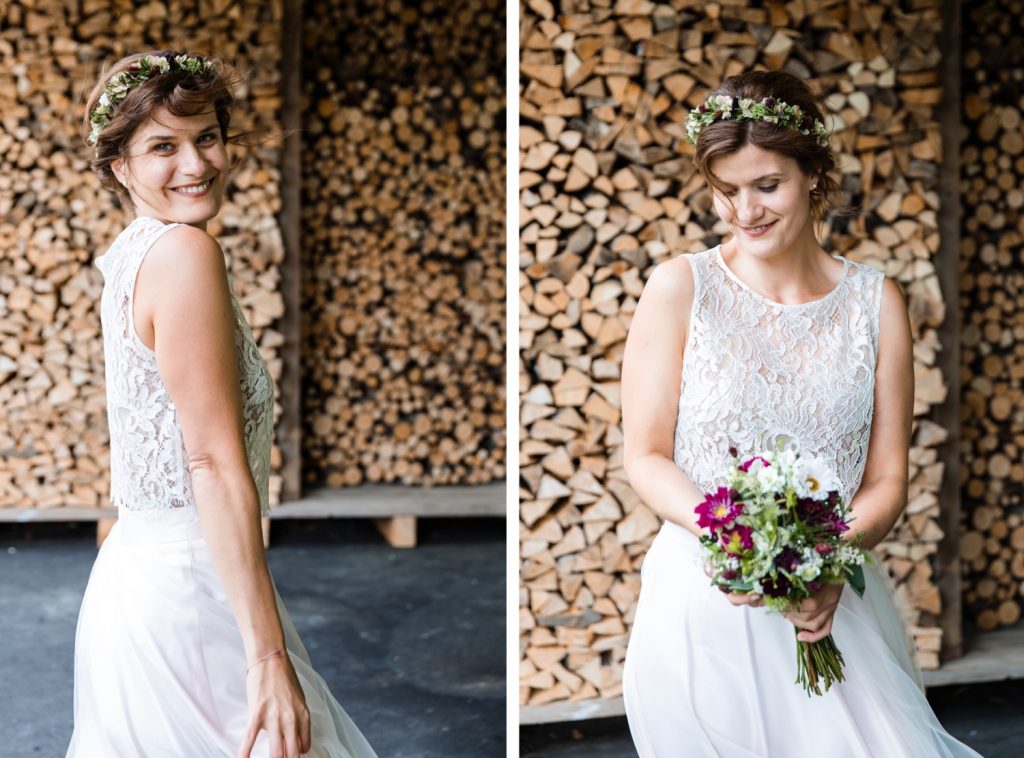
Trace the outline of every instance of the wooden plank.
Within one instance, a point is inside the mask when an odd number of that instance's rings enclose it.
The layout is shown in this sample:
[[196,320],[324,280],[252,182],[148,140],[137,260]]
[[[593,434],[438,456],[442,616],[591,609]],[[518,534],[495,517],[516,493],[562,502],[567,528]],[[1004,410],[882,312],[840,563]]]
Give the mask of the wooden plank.
[[281,499],[286,502],[300,498],[302,493],[302,386],[301,382],[302,314],[301,288],[302,270],[301,225],[301,159],[302,97],[301,64],[303,3],[299,0],[284,3],[282,31],[281,86],[282,101],[281,120],[285,136],[281,152],[281,208],[278,220],[282,235],[285,256],[280,268],[281,277],[280,288],[285,306],[284,314],[276,326],[285,339],[281,349],[282,368],[278,386],[282,412],[277,424],[276,435],[282,458],[282,484]]
[[606,700],[600,699],[583,700],[572,702],[566,701],[537,706],[520,706],[520,724],[524,725],[576,721],[621,716],[625,714],[622,696]]
[[320,489],[312,491],[300,500],[272,508],[272,518],[360,517],[383,518],[402,515],[426,517],[504,517],[506,509],[504,483],[471,486],[406,487],[399,485],[367,485],[344,489]]
[[34,522],[57,521],[96,521],[103,518],[117,516],[117,510],[113,508],[98,508],[75,506],[65,507],[29,508],[0,508],[0,522]]
[[[937,521],[946,536],[938,543],[937,562],[937,581],[942,601],[939,624],[943,630],[941,656],[942,661],[951,661],[963,654],[960,536],[961,488],[961,381],[961,316],[959,292],[961,207],[960,161],[961,139],[961,24],[945,22],[942,26],[942,76],[944,95],[939,111],[943,148],[939,189],[942,212],[938,216],[940,239],[935,266],[946,307],[945,322],[937,329],[942,350],[936,359],[948,387],[946,402],[932,409],[930,418],[950,433],[946,442],[937,448],[939,459],[946,465],[939,496],[941,508]],[[960,0],[943,0],[943,19],[961,19]]]
[[961,657],[944,664],[937,670],[924,672],[923,677],[927,687],[1018,679],[1024,679],[1024,629],[1017,627],[987,632],[965,641],[966,653]]
[[[271,519],[292,518],[388,518],[394,516],[444,517],[504,517],[506,510],[504,482],[470,486],[407,487],[400,485],[367,485],[344,489],[321,489],[310,492],[306,497],[271,508]],[[54,507],[50,508],[0,508],[0,522],[75,521],[93,521],[106,517],[116,517],[117,511],[112,508]]]

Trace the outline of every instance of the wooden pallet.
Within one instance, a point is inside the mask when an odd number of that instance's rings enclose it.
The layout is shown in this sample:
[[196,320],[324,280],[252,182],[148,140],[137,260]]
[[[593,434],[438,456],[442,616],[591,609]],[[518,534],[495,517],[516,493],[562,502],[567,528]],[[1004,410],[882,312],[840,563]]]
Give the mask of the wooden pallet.
[[[272,507],[270,518],[263,518],[264,545],[269,546],[272,520],[292,518],[370,518],[391,546],[397,548],[415,548],[417,519],[421,517],[504,517],[506,510],[505,484],[500,482],[485,485],[471,486],[408,487],[397,485],[368,485],[344,489],[320,489],[309,492],[302,498]],[[113,508],[89,508],[69,506],[52,508],[0,508],[0,522],[97,521],[97,545],[101,545],[115,522],[117,513]]]

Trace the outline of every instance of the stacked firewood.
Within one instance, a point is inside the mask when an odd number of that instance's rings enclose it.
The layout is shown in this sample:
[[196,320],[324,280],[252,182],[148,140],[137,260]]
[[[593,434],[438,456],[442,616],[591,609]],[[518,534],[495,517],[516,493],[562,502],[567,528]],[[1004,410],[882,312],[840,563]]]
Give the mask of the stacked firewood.
[[[0,70],[0,228],[0,408],[0,507],[106,506],[109,462],[99,305],[103,275],[92,265],[130,218],[98,183],[87,166],[91,153],[80,134],[84,99],[104,63],[133,52],[170,46],[218,56],[237,64],[249,75],[237,120],[248,128],[273,128],[278,124],[281,3],[276,2],[209,0],[170,0],[131,4],[91,0],[76,3],[42,0],[31,3],[0,3]],[[281,336],[273,328],[284,307],[276,291],[283,250],[275,216],[279,203],[277,153],[270,145],[246,151],[219,220],[209,226],[223,244],[239,299],[275,377],[279,376]],[[272,477],[272,497],[276,497],[281,477]]]
[[505,192],[504,3],[497,0],[466,0],[452,3],[374,2],[315,2],[306,6],[304,61],[303,205],[304,413],[303,444],[306,482],[342,487],[368,482],[479,484],[504,477],[505,419]]
[[709,193],[692,170],[685,132],[686,114],[726,77],[757,66],[790,71],[825,95],[832,145],[841,156],[841,183],[863,215],[830,221],[820,235],[832,251],[879,268],[902,285],[909,301],[915,344],[916,395],[909,506],[893,533],[877,550],[897,583],[897,593],[926,667],[937,666],[942,629],[936,623],[943,609],[935,574],[937,546],[944,534],[936,520],[944,471],[936,449],[949,435],[926,417],[947,395],[937,358],[945,306],[934,266],[939,243],[938,168],[942,150],[936,109],[941,98],[938,4],[907,2],[724,3],[566,0],[526,0],[521,29],[520,235],[521,363],[521,702],[528,705],[620,695],[623,661],[640,585],[639,569],[660,521],[630,490],[623,468],[619,376],[625,336],[644,283],[657,262],[718,244],[726,230],[713,214]]
[[1020,83],[1024,73],[1021,14],[1007,14],[1000,3],[986,2],[965,6],[963,56],[963,118],[965,138],[961,154],[962,220],[961,254],[962,376],[963,533],[961,547],[965,608],[982,631],[1016,623],[1021,617],[1024,589],[1024,396],[1021,389],[1024,372],[1024,325],[1017,312],[1023,281],[1020,266],[1024,242],[1024,134],[1021,115]]

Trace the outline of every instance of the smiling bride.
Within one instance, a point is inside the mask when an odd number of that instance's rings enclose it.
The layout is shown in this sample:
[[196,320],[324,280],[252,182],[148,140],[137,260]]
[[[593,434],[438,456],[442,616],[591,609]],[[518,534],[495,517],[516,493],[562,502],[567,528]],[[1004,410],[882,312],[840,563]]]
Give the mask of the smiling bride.
[[231,287],[222,250],[205,228],[221,207],[230,170],[228,148],[235,73],[221,61],[177,51],[158,51],[127,56],[106,70],[87,100],[85,129],[99,181],[134,212],[134,218],[96,263],[105,277],[101,303],[111,461],[111,497],[119,518],[99,551],[82,601],[75,642],[74,729],[67,756],[200,756],[366,758],[375,754],[314,669],[272,581],[263,547],[260,518],[269,515],[268,480],[273,429],[274,384]]

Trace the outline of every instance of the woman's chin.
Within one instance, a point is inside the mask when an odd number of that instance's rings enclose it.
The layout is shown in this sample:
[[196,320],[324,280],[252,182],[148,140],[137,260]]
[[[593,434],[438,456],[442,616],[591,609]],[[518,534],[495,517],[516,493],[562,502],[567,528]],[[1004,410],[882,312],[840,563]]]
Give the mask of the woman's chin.
[[736,236],[738,249],[744,253],[757,258],[769,258],[781,252],[783,248],[776,239],[759,239],[755,240],[743,239],[741,235]]
[[218,215],[222,202],[205,201],[192,204],[177,203],[173,207],[167,208],[164,218],[170,222],[205,227],[206,223]]

